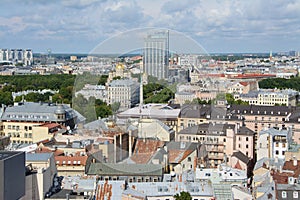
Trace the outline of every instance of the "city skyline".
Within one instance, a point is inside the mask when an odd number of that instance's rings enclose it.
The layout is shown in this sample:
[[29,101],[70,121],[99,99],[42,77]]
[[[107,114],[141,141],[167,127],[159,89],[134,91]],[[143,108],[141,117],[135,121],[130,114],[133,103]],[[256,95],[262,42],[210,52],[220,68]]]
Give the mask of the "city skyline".
[[183,33],[197,42],[209,53],[218,53],[276,52],[294,50],[299,51],[300,33],[300,15],[298,11],[300,7],[299,1],[231,1],[201,1],[195,0],[187,2],[167,1],[117,1],[77,0],[50,1],[14,0],[10,1],[4,0],[1,5],[0,30],[1,48],[30,48],[35,52],[46,53],[48,48],[57,53],[88,53],[97,45],[115,35],[134,29],[153,27],[169,29]]

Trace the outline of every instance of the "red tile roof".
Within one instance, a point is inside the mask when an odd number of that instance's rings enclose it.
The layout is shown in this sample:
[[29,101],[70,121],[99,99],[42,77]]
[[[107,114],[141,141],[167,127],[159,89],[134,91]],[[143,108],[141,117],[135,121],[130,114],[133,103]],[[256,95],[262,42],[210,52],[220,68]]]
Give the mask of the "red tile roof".
[[85,167],[86,163],[88,156],[55,156],[55,160],[57,165],[84,165]]
[[144,139],[146,140],[140,139],[138,139],[135,148],[131,157],[131,161],[132,160],[138,164],[144,164],[148,163],[152,156],[154,155],[158,148],[163,147],[165,143],[165,142],[157,140],[149,139]]
[[290,160],[285,162],[283,167],[282,170],[285,170],[289,172],[281,172],[277,170],[277,171],[274,170],[271,172],[274,180],[277,184],[287,184],[288,182],[288,177],[291,177],[298,178],[300,174],[300,160],[297,161],[297,165],[295,167],[293,161],[294,160]]
[[173,150],[169,150],[169,163],[179,163],[183,160],[193,152],[193,150],[179,150],[175,149]]

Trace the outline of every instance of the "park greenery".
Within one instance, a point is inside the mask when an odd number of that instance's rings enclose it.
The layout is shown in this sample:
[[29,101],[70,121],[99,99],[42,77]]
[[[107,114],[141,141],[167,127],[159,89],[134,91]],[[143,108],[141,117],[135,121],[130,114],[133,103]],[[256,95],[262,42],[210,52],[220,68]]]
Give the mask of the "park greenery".
[[180,194],[176,193],[178,194],[174,195],[175,200],[192,200],[192,197],[189,192],[181,191]]
[[199,98],[194,99],[191,101],[185,101],[185,104],[217,104],[217,101],[222,101],[226,100],[228,104],[233,105],[249,105],[249,103],[241,100],[240,99],[236,100],[234,99],[233,95],[228,93],[224,94],[225,93],[219,93],[216,98],[212,100],[207,101],[199,99]]
[[279,89],[293,89],[299,91],[300,91],[300,77],[293,77],[289,79],[279,78],[265,79],[260,81],[259,84],[259,88],[268,89],[278,88]]
[[[86,99],[83,95],[79,94],[75,97],[73,97],[73,92],[81,90],[86,84],[92,84],[105,85],[108,77],[107,75],[98,76],[88,73],[84,73],[81,75],[77,76],[65,74],[45,75],[46,76],[36,75],[4,76],[0,76],[0,83],[1,87],[0,92],[0,105],[3,104],[9,106],[16,102],[26,101],[31,102],[48,102],[69,104],[76,110],[84,116],[90,121],[100,117],[102,118],[107,117],[117,112],[120,106],[118,102],[111,105],[108,105],[100,99],[96,99],[93,97]],[[144,92],[144,103],[167,103],[170,99],[174,98],[174,93],[170,87],[166,87],[166,83],[162,81],[158,81],[154,77],[150,77],[152,82],[144,86],[143,90]],[[47,92],[43,94],[32,92],[22,96],[17,96],[13,101],[12,92],[17,92],[29,90],[42,90],[47,89],[58,91],[58,93]],[[120,77],[115,78],[119,79]]]

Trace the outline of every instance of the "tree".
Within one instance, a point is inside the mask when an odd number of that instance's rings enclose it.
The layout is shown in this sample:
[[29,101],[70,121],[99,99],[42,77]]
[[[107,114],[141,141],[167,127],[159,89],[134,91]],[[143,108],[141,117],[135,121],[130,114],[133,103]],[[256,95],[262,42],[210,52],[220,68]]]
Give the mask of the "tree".
[[113,113],[115,113],[119,110],[120,106],[120,102],[115,102],[111,104],[111,109]]
[[192,197],[189,192],[181,191],[183,192],[179,192],[181,193],[179,194],[174,195],[174,198],[177,200],[192,200]]

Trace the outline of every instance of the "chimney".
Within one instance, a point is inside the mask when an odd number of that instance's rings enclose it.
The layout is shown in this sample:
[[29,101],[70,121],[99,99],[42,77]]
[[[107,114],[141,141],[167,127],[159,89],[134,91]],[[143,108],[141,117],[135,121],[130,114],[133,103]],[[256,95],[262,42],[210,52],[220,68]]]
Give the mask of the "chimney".
[[295,156],[293,156],[293,166],[297,166],[297,160]]

